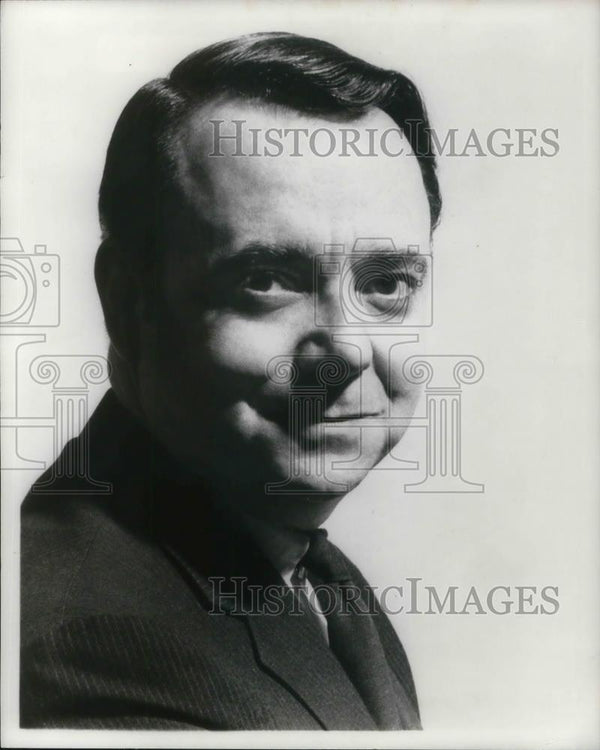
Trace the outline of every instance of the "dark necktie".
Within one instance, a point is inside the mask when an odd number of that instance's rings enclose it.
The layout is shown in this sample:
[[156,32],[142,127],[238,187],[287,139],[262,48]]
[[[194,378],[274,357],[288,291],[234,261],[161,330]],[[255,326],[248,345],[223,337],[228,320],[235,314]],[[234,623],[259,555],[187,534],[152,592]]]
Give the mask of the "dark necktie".
[[321,608],[327,619],[330,647],[353,683],[380,729],[407,729],[420,727],[419,720],[408,697],[389,666],[373,617],[369,612],[369,593],[362,588],[358,594],[357,584],[352,581],[350,572],[340,554],[328,540],[325,530],[319,530],[313,534],[308,551],[302,560],[319,601]]

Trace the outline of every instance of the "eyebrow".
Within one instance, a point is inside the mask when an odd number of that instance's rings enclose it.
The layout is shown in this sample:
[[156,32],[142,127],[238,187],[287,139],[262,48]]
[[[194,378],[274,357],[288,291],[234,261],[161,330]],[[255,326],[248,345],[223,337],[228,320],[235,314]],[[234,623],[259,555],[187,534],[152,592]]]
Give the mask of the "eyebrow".
[[[363,249],[348,254],[349,256],[355,255],[364,256],[372,255],[378,257],[417,257],[430,254],[428,252],[422,253],[419,250],[417,245],[402,245],[398,247],[394,245],[391,248],[389,243],[373,240],[371,245],[363,245]],[[408,249],[412,247],[417,247],[417,251]]]
[[229,271],[258,265],[262,262],[280,265],[293,265],[297,267],[312,268],[313,260],[313,254],[306,245],[287,243],[273,243],[251,242],[231,254],[218,256],[209,262],[209,272],[217,274],[225,273]]
[[388,245],[374,245],[363,253],[329,252],[314,253],[308,244],[259,242],[255,241],[248,243],[239,249],[228,255],[222,254],[209,261],[209,273],[216,277],[242,272],[262,264],[268,264],[290,268],[303,273],[312,273],[316,258],[326,255],[333,260],[336,256],[348,258],[360,264],[361,261],[386,259],[388,262],[396,259],[405,263],[407,259],[411,260],[423,259],[424,256],[418,253],[404,253],[390,250]]

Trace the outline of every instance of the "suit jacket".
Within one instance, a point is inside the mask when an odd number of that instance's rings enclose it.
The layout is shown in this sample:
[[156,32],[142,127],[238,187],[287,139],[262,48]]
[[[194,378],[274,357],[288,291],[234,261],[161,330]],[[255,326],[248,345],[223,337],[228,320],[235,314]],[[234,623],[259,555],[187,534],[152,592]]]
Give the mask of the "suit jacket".
[[[22,507],[21,630],[21,727],[197,729],[377,729],[360,695],[311,619],[288,614],[250,614],[240,605],[238,576],[246,576],[250,582],[284,584],[241,528],[232,525],[210,501],[210,492],[187,478],[109,390],[80,437],[65,448],[69,456],[88,451],[91,478],[112,483],[110,495],[88,495],[75,476],[59,478],[46,493],[52,469],[33,486]],[[374,622],[399,695],[409,704],[408,726],[419,727],[417,699],[407,657],[390,623],[375,602]],[[361,573],[334,547],[359,587],[368,587]],[[219,599],[230,606],[216,606],[215,596],[234,585],[235,596]]]

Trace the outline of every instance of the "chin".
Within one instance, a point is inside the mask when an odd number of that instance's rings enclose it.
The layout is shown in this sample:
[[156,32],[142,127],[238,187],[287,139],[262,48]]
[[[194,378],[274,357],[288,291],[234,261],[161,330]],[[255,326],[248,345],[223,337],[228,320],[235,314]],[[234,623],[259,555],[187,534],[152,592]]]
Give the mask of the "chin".
[[336,497],[340,498],[347,494],[357,487],[369,473],[367,469],[355,470],[345,470],[339,469],[328,472],[326,480],[320,477],[311,478],[310,481],[305,483],[305,490],[313,495],[317,502],[319,497]]
[[264,483],[266,495],[303,495],[318,502],[319,498],[340,497],[351,491],[363,480],[377,460],[366,460],[360,463],[360,468],[343,466],[335,467],[338,462],[345,464],[352,462],[357,454],[328,453],[319,455],[309,454],[298,461],[296,471],[292,469],[287,456],[280,462],[276,462],[266,474],[271,478]]
[[287,488],[280,494],[264,494],[261,501],[253,506],[252,514],[266,521],[274,521],[279,525],[302,531],[310,531],[318,528],[327,520],[346,493],[319,492],[318,484],[311,483],[309,487],[305,484]]

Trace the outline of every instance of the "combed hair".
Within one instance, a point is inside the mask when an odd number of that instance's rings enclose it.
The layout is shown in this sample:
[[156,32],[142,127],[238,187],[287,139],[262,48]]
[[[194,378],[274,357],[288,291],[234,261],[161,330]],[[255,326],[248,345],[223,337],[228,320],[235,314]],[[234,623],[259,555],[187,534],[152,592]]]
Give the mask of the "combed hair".
[[152,257],[156,251],[157,235],[164,209],[164,197],[172,189],[175,173],[172,145],[178,125],[194,108],[214,98],[228,96],[282,105],[301,113],[355,119],[375,107],[388,114],[402,130],[418,160],[429,202],[432,231],[438,222],[441,209],[441,199],[425,106],[415,85],[401,73],[376,67],[324,41],[281,32],[251,34],[215,44],[193,53],[177,65],[168,77],[154,80],[142,87],[129,101],[118,120],[109,145],[99,196],[99,211],[104,240],[116,242],[126,251],[141,252]]

